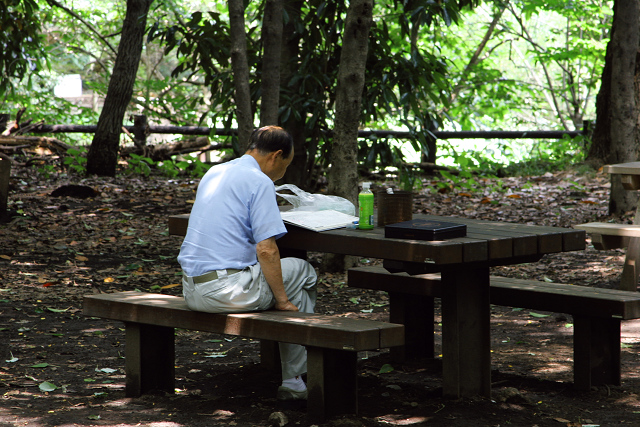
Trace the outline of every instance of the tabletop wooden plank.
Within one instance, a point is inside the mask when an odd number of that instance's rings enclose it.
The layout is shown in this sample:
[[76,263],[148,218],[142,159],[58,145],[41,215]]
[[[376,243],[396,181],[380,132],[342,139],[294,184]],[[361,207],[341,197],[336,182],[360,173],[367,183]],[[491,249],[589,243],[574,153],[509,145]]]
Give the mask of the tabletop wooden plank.
[[[509,223],[493,222],[462,218],[445,218],[468,225],[466,238],[449,239],[441,241],[420,241],[384,238],[384,230],[381,226],[370,230],[337,229],[319,233],[288,225],[289,233],[279,240],[279,245],[283,248],[294,250],[324,252],[394,260],[413,263],[451,264],[481,261],[496,261],[514,257],[519,258],[571,250],[579,250],[585,248],[585,232],[580,230]],[[189,215],[173,215],[169,219],[169,233],[175,235],[182,235],[186,233]],[[419,214],[413,216],[419,218],[443,220],[443,217]]]
[[485,227],[493,233],[502,230],[507,230],[530,233],[538,236],[539,240],[538,249],[541,253],[548,253],[584,250],[586,246],[585,241],[586,235],[583,231],[570,228],[564,228],[547,226],[524,224],[467,219],[468,221],[473,222]]
[[319,233],[293,226],[287,225],[288,233],[278,240],[278,245],[288,249],[292,249],[352,255],[382,259],[389,258],[410,262],[443,264],[460,263],[464,261],[463,250],[465,245],[477,247],[478,242],[453,239],[441,241],[426,242],[402,239],[392,239],[384,238],[384,231],[381,227],[370,230],[353,230],[345,229],[331,230]]
[[[467,236],[486,239],[489,245],[489,259],[498,259],[513,256],[520,256],[533,255],[538,253],[538,240],[537,235],[526,233],[515,233],[509,230],[493,227],[477,227],[480,223],[477,219],[457,218],[451,218],[450,222],[467,225]],[[429,215],[421,214],[416,216],[422,218],[433,220],[440,217],[433,215]]]
[[629,162],[625,163],[615,164],[609,165],[605,165],[603,168],[604,173],[615,174],[640,175],[640,162]]
[[640,237],[640,225],[624,224],[612,223],[593,222],[574,225],[574,228],[584,230],[588,233],[592,234],[608,235],[628,237]]

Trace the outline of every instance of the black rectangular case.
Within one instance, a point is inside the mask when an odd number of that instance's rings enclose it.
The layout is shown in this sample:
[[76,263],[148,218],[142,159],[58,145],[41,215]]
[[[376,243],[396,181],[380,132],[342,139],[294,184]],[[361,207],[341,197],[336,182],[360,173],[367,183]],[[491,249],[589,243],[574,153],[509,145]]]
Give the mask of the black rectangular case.
[[441,240],[466,236],[466,225],[462,224],[421,219],[413,219],[413,220],[387,225],[385,227],[385,238],[411,239],[418,240]]

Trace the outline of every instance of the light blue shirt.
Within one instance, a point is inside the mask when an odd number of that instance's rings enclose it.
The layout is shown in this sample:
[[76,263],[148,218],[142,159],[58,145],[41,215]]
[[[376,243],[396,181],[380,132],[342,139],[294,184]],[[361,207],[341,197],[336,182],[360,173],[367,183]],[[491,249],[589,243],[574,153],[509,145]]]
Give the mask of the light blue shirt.
[[257,263],[256,244],[271,237],[279,238],[287,233],[277,204],[274,184],[268,176],[262,172],[256,160],[251,155],[245,155],[240,158],[211,168],[201,180],[190,216],[186,235],[182,245],[178,259],[184,273],[189,276],[198,276],[214,270],[231,269],[241,269]]

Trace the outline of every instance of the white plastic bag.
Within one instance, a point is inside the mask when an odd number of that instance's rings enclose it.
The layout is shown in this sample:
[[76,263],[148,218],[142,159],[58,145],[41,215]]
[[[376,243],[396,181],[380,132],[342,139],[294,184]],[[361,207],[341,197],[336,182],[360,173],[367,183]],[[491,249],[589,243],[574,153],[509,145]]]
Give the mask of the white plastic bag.
[[[319,194],[312,194],[304,191],[292,184],[285,184],[276,187],[276,194],[291,203],[294,207],[292,211],[309,211],[332,210],[355,216],[355,206],[348,200],[344,198],[336,196]],[[295,194],[278,193],[279,191],[288,190]]]

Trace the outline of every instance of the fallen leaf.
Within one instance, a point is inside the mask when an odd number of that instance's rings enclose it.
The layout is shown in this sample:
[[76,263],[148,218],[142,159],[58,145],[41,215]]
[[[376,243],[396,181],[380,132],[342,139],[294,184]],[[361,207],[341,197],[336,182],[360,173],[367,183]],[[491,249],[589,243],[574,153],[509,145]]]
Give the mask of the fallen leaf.
[[44,382],[39,385],[39,389],[44,392],[50,392],[55,390],[59,388],[55,385],[49,382]]
[[178,284],[173,284],[162,286],[161,289],[167,289],[180,286],[183,284],[180,283],[176,283]]
[[394,367],[389,364],[384,364],[381,368],[379,372],[380,374],[387,373],[394,371]]
[[541,318],[548,317],[551,315],[542,314],[533,312],[529,312],[529,316],[530,315],[534,317]]
[[0,255],[0,258],[8,260],[11,260],[12,258],[10,256],[6,255]]
[[89,260],[88,259],[88,258],[84,256],[78,255],[74,258],[78,261],[84,262]]
[[42,363],[33,365],[29,366],[32,368],[45,368],[49,366],[49,364],[47,363]]

